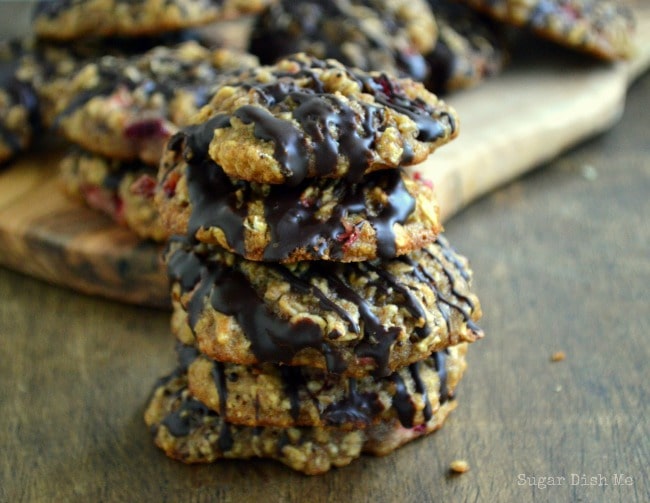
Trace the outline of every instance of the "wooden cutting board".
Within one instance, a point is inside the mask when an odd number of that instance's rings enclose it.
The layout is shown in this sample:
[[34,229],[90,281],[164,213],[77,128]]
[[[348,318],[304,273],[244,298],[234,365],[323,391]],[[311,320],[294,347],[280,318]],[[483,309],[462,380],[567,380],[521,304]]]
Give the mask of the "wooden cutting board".
[[[438,151],[415,169],[435,183],[445,221],[478,197],[552,158],[569,147],[614,125],[622,113],[627,89],[633,80],[650,66],[650,6],[637,4],[637,56],[630,62],[608,64],[589,60],[547,44],[540,44],[514,57],[512,65],[500,76],[474,89],[451,95],[447,99],[458,111],[461,121],[461,133],[458,139]],[[58,151],[43,150],[18,159],[0,172],[0,264],[55,284],[75,289],[81,292],[146,306],[165,307],[169,304],[166,273],[160,262],[161,246],[140,240],[129,231],[114,224],[107,218],[65,197],[57,180]]]

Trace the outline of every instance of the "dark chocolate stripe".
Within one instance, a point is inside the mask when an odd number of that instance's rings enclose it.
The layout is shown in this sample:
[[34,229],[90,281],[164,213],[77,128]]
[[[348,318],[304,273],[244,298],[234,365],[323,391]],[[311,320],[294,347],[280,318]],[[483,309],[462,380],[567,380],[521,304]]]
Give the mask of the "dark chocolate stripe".
[[[264,197],[265,216],[271,243],[264,249],[263,260],[271,262],[285,261],[298,249],[310,250],[316,258],[328,253],[334,260],[343,258],[352,238],[341,222],[349,214],[360,214],[375,228],[378,257],[391,258],[397,254],[394,227],[397,223],[404,225],[415,209],[416,202],[404,183],[402,170],[396,169],[375,172],[367,175],[362,183],[349,183],[344,180],[308,179],[296,186],[272,185]],[[231,249],[240,255],[246,255],[244,224],[248,214],[247,203],[258,197],[250,183],[229,178],[220,166],[209,159],[207,150],[215,129],[229,123],[227,116],[220,115],[201,125],[189,128],[173,137],[168,146],[171,151],[180,152],[188,163],[187,180],[192,210],[187,234],[193,235],[200,229],[221,228]],[[306,195],[312,189],[318,193],[333,192],[338,201],[330,216],[324,221],[319,213],[321,207],[318,194],[312,201]],[[387,193],[387,200],[379,209],[368,208],[366,195],[376,187]]]
[[[425,247],[421,250],[439,264],[443,273],[447,279],[451,293],[462,302],[464,302],[469,306],[469,310],[455,301],[443,295],[437,286],[434,277],[420,265],[407,256],[400,257],[401,260],[412,266],[414,275],[421,281],[429,283],[436,294],[436,301],[440,312],[444,318],[449,330],[450,328],[450,314],[448,308],[452,308],[459,312],[470,330],[476,334],[482,334],[482,329],[473,321],[470,310],[474,309],[474,304],[471,298],[461,293],[457,289],[455,279],[452,272],[441,259]],[[469,279],[469,275],[462,265],[458,258],[456,258],[451,250],[444,251],[444,240],[442,243],[439,235],[437,241],[440,245],[446,260],[452,259],[452,264],[463,279]]]
[[294,421],[298,420],[300,412],[300,395],[302,390],[307,390],[307,382],[301,367],[283,366],[278,367],[284,391],[289,398],[290,404],[290,413]]
[[219,398],[220,409],[219,414],[222,420],[222,422],[218,438],[218,447],[223,452],[231,450],[234,442],[227,419],[227,401],[228,397],[225,373],[224,372],[224,364],[220,362],[215,361],[211,371],[213,380],[214,380]]
[[[373,158],[374,139],[384,117],[383,107],[395,110],[411,119],[418,128],[417,139],[426,142],[434,142],[445,136],[447,127],[455,129],[453,117],[447,112],[434,113],[434,108],[420,99],[410,99],[396,80],[392,80],[385,75],[371,75],[364,72],[344,69],[326,62],[315,60],[310,64],[293,58],[300,70],[291,74],[275,73],[276,80],[271,85],[256,81],[254,76],[241,82],[228,82],[233,86],[239,86],[257,93],[263,106],[282,111],[291,111],[292,119],[301,127],[296,127],[292,121],[278,118],[264,108],[252,105],[243,105],[231,114],[247,124],[254,124],[254,135],[261,140],[274,142],[275,156],[289,185],[298,185],[308,176],[328,176],[334,172],[341,157],[347,158],[349,164],[346,177],[352,181],[360,181]],[[324,91],[324,85],[314,68],[334,68],[356,81],[364,92],[374,96],[376,103],[355,102],[355,109],[332,94]],[[412,152],[405,148],[402,162],[412,161]],[[298,79],[305,81],[298,91],[294,82]],[[229,127],[230,123],[223,123],[221,127]]]
[[357,390],[357,383],[355,379],[348,379],[348,390],[345,398],[326,407],[322,414],[323,420],[329,425],[334,426],[338,426],[349,423],[360,425],[367,425],[371,424],[374,418],[384,409],[375,392],[362,393]]
[[[422,320],[422,325],[413,330],[420,338],[424,338],[431,334],[431,330],[427,322],[428,318],[427,313],[422,304],[415,296],[410,288],[406,285],[398,281],[397,278],[386,270],[371,263],[365,263],[360,267],[366,267],[371,271],[375,272],[385,285],[401,294],[404,298],[404,304],[406,308],[416,320]],[[382,287],[380,283],[375,281],[378,287]]]
[[166,426],[170,434],[176,437],[180,437],[187,436],[202,425],[205,417],[216,416],[217,414],[199,401],[188,397],[182,397],[182,390],[178,392],[178,399],[182,401],[178,408],[166,416],[160,424]]
[[448,349],[446,349],[441,351],[435,352],[432,356],[434,360],[435,368],[438,373],[440,384],[440,388],[439,393],[440,397],[439,401],[441,405],[453,397],[453,395],[449,393],[447,385],[447,378],[448,378],[446,365],[448,353]]
[[[339,354],[333,350],[318,325],[306,319],[293,324],[271,312],[257,293],[250,280],[240,269],[237,260],[231,265],[225,265],[219,260],[202,257],[189,248],[181,248],[170,254],[168,261],[171,280],[179,281],[184,291],[194,291],[188,306],[188,319],[193,329],[208,299],[215,311],[234,317],[251,343],[251,350],[261,362],[288,363],[300,349],[313,348],[325,354],[330,372],[342,372],[346,368]],[[373,286],[398,297],[401,305],[417,320],[426,320],[427,316],[416,296],[394,276],[378,265],[342,264],[323,262],[313,262],[306,268],[275,265],[269,267],[287,281],[293,291],[315,295],[322,309],[332,311],[347,323],[350,331],[357,333],[363,330],[363,338],[353,350],[358,359],[371,358],[376,364],[375,376],[385,376],[390,373],[388,365],[391,347],[402,329],[398,327],[385,327],[373,310],[373,305],[359,294],[344,278],[344,274],[368,275],[368,269],[377,273]],[[358,323],[324,292],[306,278],[308,273],[312,277],[321,278],[336,296],[357,306],[359,317]],[[407,256],[404,261],[412,265],[414,273],[419,280],[430,282],[432,290],[437,291],[435,283],[430,274]],[[439,296],[444,316],[444,304],[456,308],[470,322],[469,313],[461,306]],[[425,337],[431,328],[425,323],[415,330],[418,336]],[[453,289],[453,276],[449,273],[448,278]]]
[[[427,389],[420,374],[420,370],[423,363],[421,362],[415,362],[409,366],[409,372],[415,384],[415,391],[421,395],[425,405],[423,412],[424,420],[429,421],[432,416],[432,408]],[[435,352],[431,358],[436,358]]]
[[193,253],[187,250],[178,250],[171,255],[168,268],[170,277],[179,281],[185,287],[196,288],[188,307],[188,319],[193,330],[208,298],[214,310],[235,318],[246,336],[251,342],[251,348],[256,357],[265,362],[285,363],[290,361],[298,351],[307,347],[320,348],[322,343],[322,335],[319,327],[309,320],[304,320],[294,323],[278,318],[274,313],[270,312],[245,275],[237,269],[217,262],[204,263],[192,257]]
[[405,428],[409,428],[413,427],[415,414],[415,407],[411,399],[410,394],[402,377],[398,373],[394,373],[390,377],[395,386],[395,393],[392,404],[396,411],[400,422]]
[[273,269],[284,278],[287,282],[291,284],[292,288],[298,292],[303,293],[309,293],[318,299],[321,308],[335,312],[338,315],[347,323],[350,330],[355,333],[359,333],[360,329],[359,324],[351,317],[347,311],[334,302],[321,290],[296,274],[292,274],[286,267],[278,266]]
[[[329,247],[331,257],[335,260],[343,257],[349,242],[346,236],[346,230],[341,222],[348,214],[362,214],[370,223],[376,231],[377,253],[381,258],[393,258],[396,254],[394,226],[398,223],[404,225],[415,208],[415,199],[407,190],[403,180],[401,170],[387,170],[368,174],[361,184],[350,184],[342,180],[328,180],[317,183],[307,180],[299,186],[292,189],[282,186],[272,186],[266,199],[265,214],[270,230],[272,245],[268,246],[264,253],[264,261],[283,261],[297,248],[304,248],[315,251],[316,256],[323,254],[324,247]],[[301,196],[310,186],[320,187],[320,192],[327,192],[332,186],[339,199],[328,220],[321,220],[318,212],[320,208],[318,202],[305,201]],[[367,206],[366,194],[378,186],[387,193],[388,199],[375,215]]]
[[377,365],[375,376],[387,376],[390,372],[388,364],[390,349],[400,332],[398,327],[385,328],[378,317],[372,312],[372,306],[338,275],[334,273],[335,268],[328,264],[319,264],[314,266],[315,270],[325,278],[330,288],[334,290],[340,298],[350,301],[357,306],[360,318],[363,322],[364,339],[355,347],[355,353],[358,358],[371,358]]

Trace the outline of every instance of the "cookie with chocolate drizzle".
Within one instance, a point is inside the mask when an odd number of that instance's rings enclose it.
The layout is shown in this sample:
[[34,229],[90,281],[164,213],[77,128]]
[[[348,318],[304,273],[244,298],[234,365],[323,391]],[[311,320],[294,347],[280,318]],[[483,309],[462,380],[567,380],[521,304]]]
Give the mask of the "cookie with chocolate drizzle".
[[190,132],[190,142],[202,145],[209,144],[209,155],[231,177],[259,183],[297,185],[309,177],[344,178],[353,182],[360,182],[364,175],[377,170],[414,164],[422,161],[439,146],[449,141],[458,134],[458,119],[453,109],[424,88],[423,84],[407,79],[398,79],[381,72],[367,72],[347,67],[334,60],[321,60],[301,53],[281,60],[274,65],[251,69],[224,83],[209,102],[193,120],[195,124]]
[[322,59],[333,58],[346,65],[368,71],[377,70],[422,81],[427,77],[427,68],[423,55],[432,50],[435,44],[437,35],[436,21],[425,0],[281,0],[270,6],[257,18],[251,33],[249,50],[259,57],[263,64],[271,64],[280,58],[294,53],[303,52]]
[[270,0],[39,0],[33,10],[33,30],[40,37],[59,40],[69,40],[92,36],[127,36],[131,37],[156,34],[209,24],[215,21],[234,18],[259,12],[269,4]]
[[154,168],[137,161],[127,162],[111,159],[86,152],[79,149],[73,149],[64,156],[59,165],[59,178],[67,194],[82,201],[88,206],[109,216],[117,223],[127,227],[143,239],[151,239],[155,241],[164,241],[167,237],[167,230],[162,224],[153,199],[156,184]]
[[402,169],[383,170],[367,174],[359,184],[346,179],[310,178],[295,186],[259,184],[230,178],[223,169],[205,154],[205,145],[199,146],[190,128],[169,140],[161,165],[156,201],[164,224],[170,234],[189,235],[204,243],[216,244],[248,259],[287,263],[305,260],[363,261],[379,257],[390,258],[418,249],[433,241],[442,228],[437,204],[432,187],[415,180]]
[[202,353],[216,360],[247,365],[270,363],[310,366],[351,377],[386,376],[400,368],[428,357],[431,353],[462,342],[472,342],[484,334],[476,324],[481,314],[480,302],[470,289],[471,272],[465,259],[458,255],[440,235],[436,242],[422,249],[391,260],[343,263],[319,261],[302,262],[286,265],[249,261],[221,249],[200,244],[193,245],[178,237],[171,240],[166,256],[169,277],[172,284],[172,330],[181,342],[196,345]]
[[404,427],[397,418],[381,422],[366,429],[346,430],[338,428],[304,427],[281,428],[261,426],[256,427],[232,424],[226,421],[217,413],[198,400],[188,390],[186,373],[180,368],[175,372],[160,380],[155,387],[145,412],[145,421],[154,437],[154,443],[170,457],[188,463],[207,463],[222,459],[240,459],[263,458],[276,460],[298,471],[311,475],[322,474],[334,467],[343,467],[364,453],[375,455],[386,455],[402,445],[439,429],[448,415],[457,405],[453,398],[443,402],[426,423],[411,427]]
[[141,55],[129,57],[106,56],[82,66],[70,78],[56,103],[54,123],[68,140],[94,153],[123,160],[139,160],[155,166],[159,163],[164,144],[209,98],[221,81],[228,74],[249,66],[257,66],[257,59],[246,53],[228,49],[209,49],[194,41],[188,41],[172,47],[158,46]]
[[453,392],[465,368],[466,342],[434,353],[430,357],[402,368],[386,377],[376,379],[369,376],[360,379],[348,378],[317,368],[268,364],[249,366],[214,361],[198,352],[188,368],[188,386],[191,394],[230,423],[257,426],[287,427],[302,426],[334,427],[349,430],[367,428],[379,422],[397,419],[406,429],[428,422],[441,404],[453,397]]
[[634,51],[633,35],[635,26],[633,14],[628,7],[614,0],[534,0],[523,2],[519,0],[460,0],[464,3],[502,22],[525,28],[540,36],[576,50],[581,51],[606,60],[626,59],[632,56]]

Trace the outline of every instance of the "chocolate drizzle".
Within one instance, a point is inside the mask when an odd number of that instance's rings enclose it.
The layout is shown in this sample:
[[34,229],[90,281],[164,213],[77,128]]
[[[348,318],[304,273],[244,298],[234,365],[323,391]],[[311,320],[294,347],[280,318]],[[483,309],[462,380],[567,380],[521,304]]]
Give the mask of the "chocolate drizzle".
[[[371,304],[355,291],[345,280],[335,273],[333,267],[321,264],[316,269],[326,280],[330,288],[332,288],[340,298],[348,300],[357,306],[360,318],[363,323],[364,338],[355,348],[355,354],[358,359],[371,358],[376,365],[375,376],[384,376],[390,373],[389,365],[390,350],[401,330],[397,327],[385,328],[378,316],[373,312]],[[355,331],[355,326],[351,326],[351,330]],[[350,267],[359,265],[355,264]]]
[[246,105],[236,110],[233,115],[245,124],[254,123],[254,136],[262,140],[275,142],[275,156],[281,166],[282,171],[289,185],[294,185],[301,182],[306,177],[308,164],[304,135],[289,122],[275,117],[271,113],[264,109],[250,105]]
[[[299,184],[309,176],[327,177],[336,172],[340,155],[348,160],[349,166],[345,177],[352,182],[359,182],[373,158],[372,148],[375,140],[374,124],[381,121],[382,111],[378,106],[364,105],[364,113],[360,116],[341,100],[317,88],[299,91],[292,90],[295,86],[276,84],[269,86],[261,86],[254,88],[268,107],[289,108],[288,103],[292,104],[292,116],[299,126],[298,128],[290,121],[276,117],[266,109],[247,104],[234,111],[233,116],[247,124],[253,123],[255,137],[275,144],[275,158],[279,163],[287,185],[294,186]],[[314,81],[319,82],[317,77],[312,74]],[[310,164],[310,153],[313,157]]]
[[284,391],[290,399],[290,413],[295,422],[298,420],[300,413],[300,403],[301,391],[303,390],[307,391],[307,382],[305,376],[301,367],[295,366],[279,366],[278,369],[280,373]]
[[205,417],[216,416],[216,413],[199,401],[188,396],[184,397],[179,393],[178,399],[182,400],[179,406],[172,412],[165,417],[161,424],[168,429],[170,434],[176,437],[187,436],[202,425]]
[[[375,229],[378,255],[384,258],[393,258],[396,254],[394,227],[395,223],[404,224],[415,209],[415,201],[404,185],[401,170],[388,170],[368,174],[362,184],[349,184],[339,180],[324,180],[318,185],[308,181],[293,189],[277,186],[272,186],[266,200],[265,214],[270,230],[272,246],[267,246],[264,252],[264,261],[285,261],[295,249],[300,248],[313,251],[317,258],[327,252],[332,260],[341,260],[350,241],[345,239],[346,229],[342,222],[347,215],[356,214],[363,215]],[[320,203],[307,201],[301,196],[311,186],[319,186],[320,192],[327,192],[332,186],[338,201],[327,220],[319,220]],[[388,195],[388,199],[375,214],[369,209],[366,197],[375,187],[379,187]]]
[[[448,281],[451,293],[462,302],[468,305],[470,310],[474,310],[474,301],[468,296],[458,291],[456,283],[451,270],[443,263],[441,259],[434,254],[428,249],[424,247],[423,252],[427,254],[433,259],[440,264],[442,270]],[[482,330],[472,319],[470,311],[442,294],[439,289],[436,289],[437,299],[448,306],[455,309],[461,314],[469,329],[473,332],[478,335],[482,334]],[[464,279],[468,273],[455,256],[452,264],[461,272]],[[439,242],[444,250],[445,245]]]
[[435,365],[436,370],[439,376],[440,386],[439,394],[440,396],[440,404],[444,403],[448,400],[453,398],[453,395],[448,391],[447,382],[447,375],[446,362],[448,354],[448,349],[436,352],[432,355]]
[[[383,258],[393,258],[397,254],[394,226],[398,224],[405,225],[415,209],[416,202],[404,183],[405,174],[401,169],[377,171],[366,176],[363,183],[350,183],[345,180],[321,179],[308,179],[296,186],[272,185],[261,188],[247,182],[229,178],[221,167],[207,157],[207,149],[215,127],[228,123],[227,116],[220,115],[201,125],[189,128],[173,137],[168,146],[169,150],[183,156],[187,164],[187,183],[192,210],[187,232],[191,237],[200,229],[218,228],[222,230],[231,249],[238,254],[246,257],[245,224],[248,214],[248,203],[263,198],[265,216],[271,243],[264,250],[262,260],[270,262],[287,261],[296,250],[301,250],[317,259],[327,256],[334,261],[343,257],[352,240],[345,238],[348,231],[344,222],[348,216],[357,215],[369,222],[375,230],[377,255]],[[319,194],[332,193],[337,204],[326,219],[320,213],[323,202],[319,200]],[[381,190],[388,197],[375,207],[369,207],[369,193],[376,189]]]
[[[431,273],[417,263],[410,256],[403,256],[399,259],[412,266],[414,275],[421,281],[429,283],[436,295],[436,300],[439,311],[445,319],[448,331],[451,331],[451,317],[450,308],[459,312],[467,326],[472,332],[479,336],[483,333],[481,328],[473,321],[471,311],[475,308],[474,303],[470,297],[458,291],[454,274],[438,256],[432,252],[430,248],[423,248],[422,252],[438,263],[448,282],[450,293],[468,306],[468,309],[442,293]],[[449,247],[446,239],[439,235],[436,241],[445,259],[451,263],[464,281],[469,281],[470,277],[468,272],[462,263]]]
[[[193,291],[187,309],[190,326],[194,328],[207,302],[218,312],[234,317],[246,338],[250,340],[253,353],[262,362],[289,363],[301,349],[313,348],[325,355],[328,371],[338,373],[344,372],[348,365],[332,343],[340,334],[324,334],[321,328],[307,317],[292,322],[280,317],[270,310],[241,267],[242,259],[225,260],[227,252],[222,251],[213,256],[202,256],[186,243],[168,255],[169,278],[179,282],[184,291]],[[296,293],[308,293],[316,298],[321,309],[334,312],[345,322],[350,332],[363,335],[353,348],[357,361],[368,359],[374,363],[374,375],[380,377],[390,374],[390,357],[392,348],[402,329],[397,326],[384,326],[374,307],[377,302],[396,303],[412,316],[414,326],[412,336],[422,340],[431,334],[430,317],[416,294],[417,290],[397,278],[379,261],[364,263],[311,262],[307,267],[288,267],[277,264],[269,265],[266,274],[278,274]],[[412,274],[421,282],[429,285],[436,294],[439,309],[451,330],[449,308],[457,309],[469,328],[477,334],[482,332],[471,319],[472,299],[458,291],[452,271],[430,249],[424,249],[424,253],[439,264],[448,281],[451,294],[469,307],[464,306],[441,292],[432,273],[409,257],[399,258],[413,267]],[[367,287],[376,290],[377,298],[373,301],[364,298],[348,280],[353,276],[368,277]],[[339,298],[357,306],[358,320],[350,315],[323,290],[316,285],[321,282]]]
[[372,94],[377,102],[409,117],[418,127],[417,139],[424,142],[434,142],[444,137],[447,126],[452,130],[456,129],[454,117],[447,111],[434,112],[433,108],[420,98],[410,99],[404,92],[396,81],[392,80],[384,74],[377,76],[362,76],[363,90]]
[[394,373],[390,377],[395,386],[395,394],[393,398],[392,404],[396,411],[400,422],[404,427],[409,428],[413,427],[416,410],[404,380],[398,373]]
[[227,417],[227,391],[226,378],[224,372],[224,364],[220,362],[214,362],[212,369],[212,375],[218,391],[220,408],[219,414],[222,420],[221,426],[218,438],[218,447],[223,452],[231,450],[234,442],[232,436],[229,424],[226,419]]
[[416,321],[415,333],[421,338],[427,337],[432,332],[427,322],[428,317],[423,305],[416,298],[414,294],[409,287],[404,284],[397,281],[396,277],[384,269],[368,262],[365,267],[376,274],[381,281],[375,281],[374,283],[377,287],[385,290],[392,289],[402,295],[404,305],[414,318],[419,321],[419,327]]
[[[242,78],[240,82],[228,82],[232,86],[239,86],[257,95],[262,106],[244,105],[232,111],[231,115],[246,124],[254,124],[253,131],[257,139],[274,142],[276,159],[287,184],[297,186],[307,177],[326,177],[335,175],[341,167],[342,158],[346,160],[347,168],[345,176],[351,182],[359,182],[375,159],[374,147],[377,134],[387,126],[384,108],[392,109],[406,116],[416,124],[418,141],[435,143],[456,127],[453,117],[446,109],[439,110],[419,98],[409,98],[399,82],[383,74],[371,75],[360,70],[353,70],[315,59],[307,61],[299,58],[288,58],[300,68],[294,73],[285,74],[276,70],[276,81],[270,84],[258,82],[255,77]],[[356,99],[354,108],[326,88],[325,82],[321,81],[322,69],[344,72],[365,92],[375,98],[374,104]],[[405,146],[401,164],[411,162],[413,152]],[[291,112],[291,120],[277,117],[274,112]],[[231,127],[231,122],[223,122],[220,127]],[[295,83],[298,79],[302,84],[298,91]]]
[[345,398],[326,407],[322,414],[323,420],[329,425],[334,426],[338,426],[349,423],[366,426],[372,423],[374,418],[384,409],[377,394],[373,392],[362,393],[357,390],[357,383],[355,379],[348,379],[348,392]]
[[[425,405],[423,412],[424,420],[429,421],[432,416],[432,407],[428,395],[426,387],[423,382],[420,373],[421,362],[417,362],[409,365],[409,372],[415,384],[415,391],[420,394],[421,394]],[[438,368],[437,368],[442,390],[443,380],[445,381],[445,387],[446,385],[446,372],[443,377]],[[438,356],[436,352],[432,356],[434,359]]]
[[[290,402],[290,416],[298,423],[302,409],[301,400],[312,400],[319,411],[321,420],[328,426],[340,427],[346,425],[354,425],[362,428],[373,424],[385,409],[376,391],[367,391],[363,392],[358,389],[358,379],[348,378],[346,390],[342,398],[327,405],[320,403],[317,397],[318,391],[312,391],[308,388],[309,370],[305,367],[280,365],[275,368],[279,373],[283,389]],[[413,382],[414,392],[409,390],[400,372],[395,372],[386,377],[395,386],[392,402],[400,422],[407,429],[414,426],[417,411],[413,399],[413,393],[421,395],[424,405],[422,416],[426,423],[433,417],[433,410],[429,395],[432,390],[428,390],[422,378],[422,369],[426,367],[435,369],[439,377],[439,403],[441,404],[453,397],[447,390],[447,376],[446,363],[448,349],[433,353],[427,360],[410,364],[406,370]],[[213,361],[211,372],[219,398],[220,409],[219,415],[225,419],[228,396],[227,382],[223,363]],[[219,441],[221,450],[228,450],[232,440],[228,428],[224,425],[221,430]],[[343,380],[328,383],[324,376],[323,387],[334,386],[346,386]],[[375,381],[377,387],[381,388],[381,382]]]

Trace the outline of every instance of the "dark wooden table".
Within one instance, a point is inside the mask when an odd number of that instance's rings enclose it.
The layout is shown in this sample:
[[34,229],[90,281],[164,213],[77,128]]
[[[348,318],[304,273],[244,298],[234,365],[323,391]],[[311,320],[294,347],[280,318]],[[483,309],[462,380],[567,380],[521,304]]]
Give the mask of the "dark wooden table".
[[[0,501],[346,501],[408,502],[449,501],[521,502],[525,501],[650,502],[650,425],[649,417],[650,249],[650,74],[646,74],[632,87],[623,121],[613,129],[468,207],[447,223],[447,235],[458,250],[470,257],[485,314],[482,325],[488,336],[471,347],[468,371],[458,393],[459,407],[439,433],[404,447],[386,458],[366,458],[321,477],[305,477],[270,461],[226,462],[208,466],[186,466],[168,459],[152,444],[141,415],[153,381],[173,367],[174,353],[167,312],[124,305],[54,287],[6,269],[0,269]],[[448,464],[459,457],[468,461],[472,470],[460,476],[449,475]],[[550,361],[558,350],[567,355],[564,361]]]

